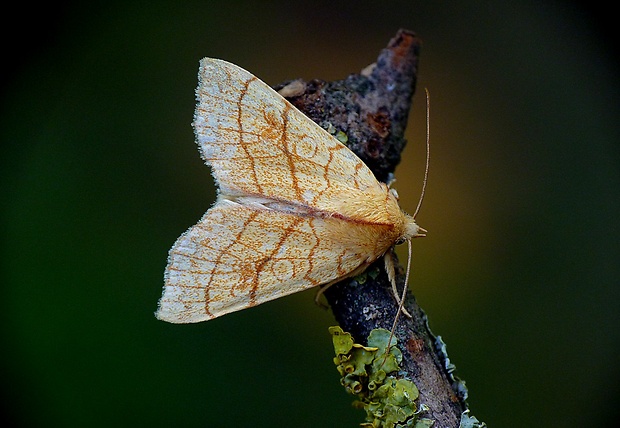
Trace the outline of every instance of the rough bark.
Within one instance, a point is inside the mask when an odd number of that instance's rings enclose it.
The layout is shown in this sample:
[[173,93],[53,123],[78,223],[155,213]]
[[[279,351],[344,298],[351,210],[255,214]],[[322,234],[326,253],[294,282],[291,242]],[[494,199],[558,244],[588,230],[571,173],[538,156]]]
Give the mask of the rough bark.
[[[358,73],[339,81],[328,82],[320,80],[286,82],[276,87],[293,104],[318,124],[334,133],[341,130],[347,138],[346,145],[367,164],[379,180],[388,182],[401,158],[401,153],[406,143],[404,135],[417,77],[420,41],[414,33],[400,29],[397,34],[381,52],[376,62]],[[419,404],[430,408],[423,416],[435,420],[435,427],[458,427],[461,415],[466,408],[465,399],[450,371],[447,359],[428,327],[426,316],[409,291],[406,307],[412,318],[401,316],[395,332],[404,359],[401,365],[405,376],[414,382],[420,391]],[[349,278],[329,288],[325,294],[337,321],[344,330],[350,332],[358,343],[364,343],[371,330],[378,328],[391,329],[397,308],[383,264],[381,258],[367,270],[381,273],[373,279],[369,274],[363,284]],[[397,281],[401,287],[405,276],[402,267],[397,266]]]

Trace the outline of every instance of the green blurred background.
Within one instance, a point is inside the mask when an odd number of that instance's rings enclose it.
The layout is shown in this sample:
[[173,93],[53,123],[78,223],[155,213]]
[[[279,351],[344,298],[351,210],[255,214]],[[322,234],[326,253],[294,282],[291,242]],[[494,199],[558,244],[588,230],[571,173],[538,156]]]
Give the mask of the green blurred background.
[[517,1],[255,2],[229,1],[76,2],[50,6],[23,5],[4,19],[15,26],[3,29],[6,49],[0,105],[1,266],[2,301],[0,370],[4,415],[16,426],[159,426],[200,427],[239,426],[354,427],[364,418],[338,383],[327,326],[335,324],[331,314],[313,305],[313,290],[198,325],[170,325],[154,319],[168,248],[215,200],[210,170],[200,160],[191,128],[199,58],[207,56],[226,59],[247,69],[271,85],[291,78],[338,80],[369,65],[400,27],[416,31],[423,40],[419,85],[408,133],[409,143],[396,177],[403,208],[412,212],[419,196],[424,158],[424,86],[430,89],[432,157],[429,188],[418,222],[429,231],[427,239],[416,241],[411,287],[469,387],[472,413],[492,427],[555,426],[616,426],[620,393],[620,317],[619,300],[620,134],[618,62],[607,30],[590,10],[572,2]]

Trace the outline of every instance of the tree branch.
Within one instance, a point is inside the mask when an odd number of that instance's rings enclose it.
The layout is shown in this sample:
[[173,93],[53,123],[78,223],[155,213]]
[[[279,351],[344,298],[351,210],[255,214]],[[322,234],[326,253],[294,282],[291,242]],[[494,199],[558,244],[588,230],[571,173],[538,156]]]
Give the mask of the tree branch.
[[[343,80],[330,82],[319,80],[286,82],[276,87],[287,99],[314,121],[340,139],[368,165],[379,180],[386,182],[390,180],[406,143],[404,134],[416,82],[421,42],[413,32],[401,29],[381,52],[376,63],[367,67],[358,74],[352,74]],[[426,316],[410,292],[406,307],[413,319],[401,316],[395,333],[403,358],[401,366],[405,377],[413,381],[420,392],[419,404],[429,406],[424,417],[436,420],[434,427],[458,427],[462,412],[466,409],[464,386],[451,375],[449,360],[428,328]],[[368,268],[365,282],[348,279],[332,286],[325,293],[336,319],[344,331],[349,331],[357,342],[364,344],[371,330],[378,328],[391,329],[397,308],[383,264],[382,258]],[[397,282],[402,285],[404,278],[402,267],[397,266]]]

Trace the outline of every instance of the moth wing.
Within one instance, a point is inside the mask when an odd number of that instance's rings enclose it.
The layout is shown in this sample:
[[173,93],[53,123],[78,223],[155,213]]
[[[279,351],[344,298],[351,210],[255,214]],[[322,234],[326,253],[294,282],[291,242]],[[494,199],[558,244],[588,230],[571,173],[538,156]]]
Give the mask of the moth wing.
[[[198,223],[183,234],[170,249],[163,293],[156,316],[161,320],[176,323],[190,323],[204,321],[344,277],[367,261],[368,246],[374,245],[367,229],[362,229],[350,223],[331,218],[318,218],[242,205],[228,200],[222,200],[209,210]],[[378,235],[384,232],[378,227],[372,229]]]
[[387,190],[376,179],[371,171],[357,156],[330,134],[312,121],[267,85],[250,73],[235,65],[221,60],[206,58],[200,62],[199,83],[196,91],[197,103],[193,124],[203,160],[211,166],[222,193],[226,195],[258,195],[301,204],[322,210],[335,211],[342,208],[343,195],[352,200],[379,200],[384,202]]

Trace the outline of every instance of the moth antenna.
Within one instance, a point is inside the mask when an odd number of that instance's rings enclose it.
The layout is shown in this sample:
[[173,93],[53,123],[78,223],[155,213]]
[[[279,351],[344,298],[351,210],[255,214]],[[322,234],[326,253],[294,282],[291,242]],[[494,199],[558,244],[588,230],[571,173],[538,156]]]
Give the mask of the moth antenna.
[[430,94],[428,88],[425,88],[426,98],[426,162],[422,189],[419,201],[415,210],[413,217],[415,219],[421,207],[424,197],[427,185],[428,179],[430,156]]
[[[423,183],[421,194],[416,208],[413,217],[415,219],[420,210],[424,197],[428,180],[430,157],[430,94],[428,88],[425,88],[426,98],[426,160]],[[412,249],[411,239],[407,239],[408,250],[407,271],[406,269],[405,281],[402,294],[389,336],[388,345],[386,349],[386,354],[382,366],[387,359],[391,345],[391,341],[394,335],[398,320],[401,313],[405,310],[404,307],[411,265]]]
[[388,345],[386,348],[386,353],[383,361],[381,365],[382,367],[385,362],[389,354],[389,351],[391,347],[391,341],[394,335],[398,320],[400,315],[404,310],[404,306],[406,295],[408,282],[410,273],[412,254],[412,248],[411,239],[407,239],[408,250],[407,271],[406,269],[405,281],[402,294],[396,314],[393,323],[388,341]]

